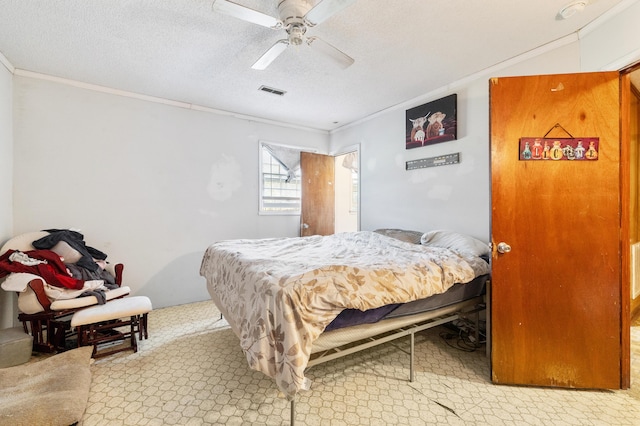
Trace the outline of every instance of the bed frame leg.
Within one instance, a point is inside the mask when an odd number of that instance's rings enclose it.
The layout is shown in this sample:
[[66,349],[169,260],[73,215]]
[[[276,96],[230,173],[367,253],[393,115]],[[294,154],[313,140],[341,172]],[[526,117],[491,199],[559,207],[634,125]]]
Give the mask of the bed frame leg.
[[414,355],[415,337],[415,333],[410,333],[410,382],[414,382]]
[[293,398],[290,403],[290,426],[294,426],[295,422],[295,401]]

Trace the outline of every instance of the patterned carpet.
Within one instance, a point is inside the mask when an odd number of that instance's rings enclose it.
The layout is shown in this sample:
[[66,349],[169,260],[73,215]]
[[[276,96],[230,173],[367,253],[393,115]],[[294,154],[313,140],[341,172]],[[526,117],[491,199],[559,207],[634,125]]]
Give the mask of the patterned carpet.
[[[395,345],[388,344],[314,367],[307,374],[313,381],[310,391],[302,392],[296,399],[296,425],[377,425],[400,424],[424,425],[640,425],[640,320],[632,328],[633,389],[624,391],[585,391],[491,385],[486,351],[465,352],[447,345],[439,335],[445,328],[437,327],[416,337],[416,381],[409,382],[408,338]],[[97,360],[92,367],[93,377],[89,400],[81,425],[284,425],[289,423],[290,405],[279,393],[271,379],[248,368],[237,339],[212,303],[207,301],[152,311],[149,317],[150,339],[140,342],[138,353],[125,352]]]

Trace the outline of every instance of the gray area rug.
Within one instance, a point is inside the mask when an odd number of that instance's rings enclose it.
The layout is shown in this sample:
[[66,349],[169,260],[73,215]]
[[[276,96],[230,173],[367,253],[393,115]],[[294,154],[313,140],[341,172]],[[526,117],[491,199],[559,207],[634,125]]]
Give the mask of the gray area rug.
[[23,426],[45,425],[56,426],[67,426],[80,421],[86,408],[91,382],[91,373],[90,369],[92,346],[75,349],[52,356],[40,361],[12,367],[0,369],[0,425]]

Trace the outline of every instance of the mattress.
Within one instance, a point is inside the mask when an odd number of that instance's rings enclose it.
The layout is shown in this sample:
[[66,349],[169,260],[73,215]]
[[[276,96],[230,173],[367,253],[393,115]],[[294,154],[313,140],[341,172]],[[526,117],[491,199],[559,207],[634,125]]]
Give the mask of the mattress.
[[474,298],[469,299],[438,308],[423,312],[410,315],[405,315],[392,318],[386,318],[374,323],[368,324],[363,324],[342,328],[323,333],[319,338],[314,341],[312,348],[311,353],[315,354],[337,348],[341,348],[341,352],[347,352],[340,347],[400,329],[414,327],[425,322],[431,322],[430,326],[442,324],[452,321],[458,317],[457,313],[461,311],[470,310],[476,308],[480,304],[484,303],[484,296],[479,296]]
[[456,283],[445,292],[421,299],[401,304],[391,304],[376,308],[363,311],[355,309],[345,309],[325,328],[325,332],[362,324],[371,324],[386,319],[395,318],[430,311],[480,296],[485,293],[485,285],[490,275],[486,274],[477,277],[465,284],[460,283]]

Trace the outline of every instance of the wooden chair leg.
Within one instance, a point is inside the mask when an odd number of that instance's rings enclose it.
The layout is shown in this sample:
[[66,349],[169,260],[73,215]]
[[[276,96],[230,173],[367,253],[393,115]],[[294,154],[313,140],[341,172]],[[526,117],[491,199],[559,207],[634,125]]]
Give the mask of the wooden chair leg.
[[49,319],[27,319],[18,317],[23,323],[23,327],[26,333],[32,335],[33,339],[33,350],[37,352],[50,353],[55,352],[55,348],[52,342],[53,340],[51,335],[53,332],[51,328]]
[[139,330],[138,328],[139,334],[139,338],[140,340],[144,339],[148,339],[147,322],[147,313],[145,313],[140,316],[139,317]]
[[137,332],[138,330],[138,337],[141,341],[143,337],[143,325],[142,316],[137,316],[137,321],[138,327]]

